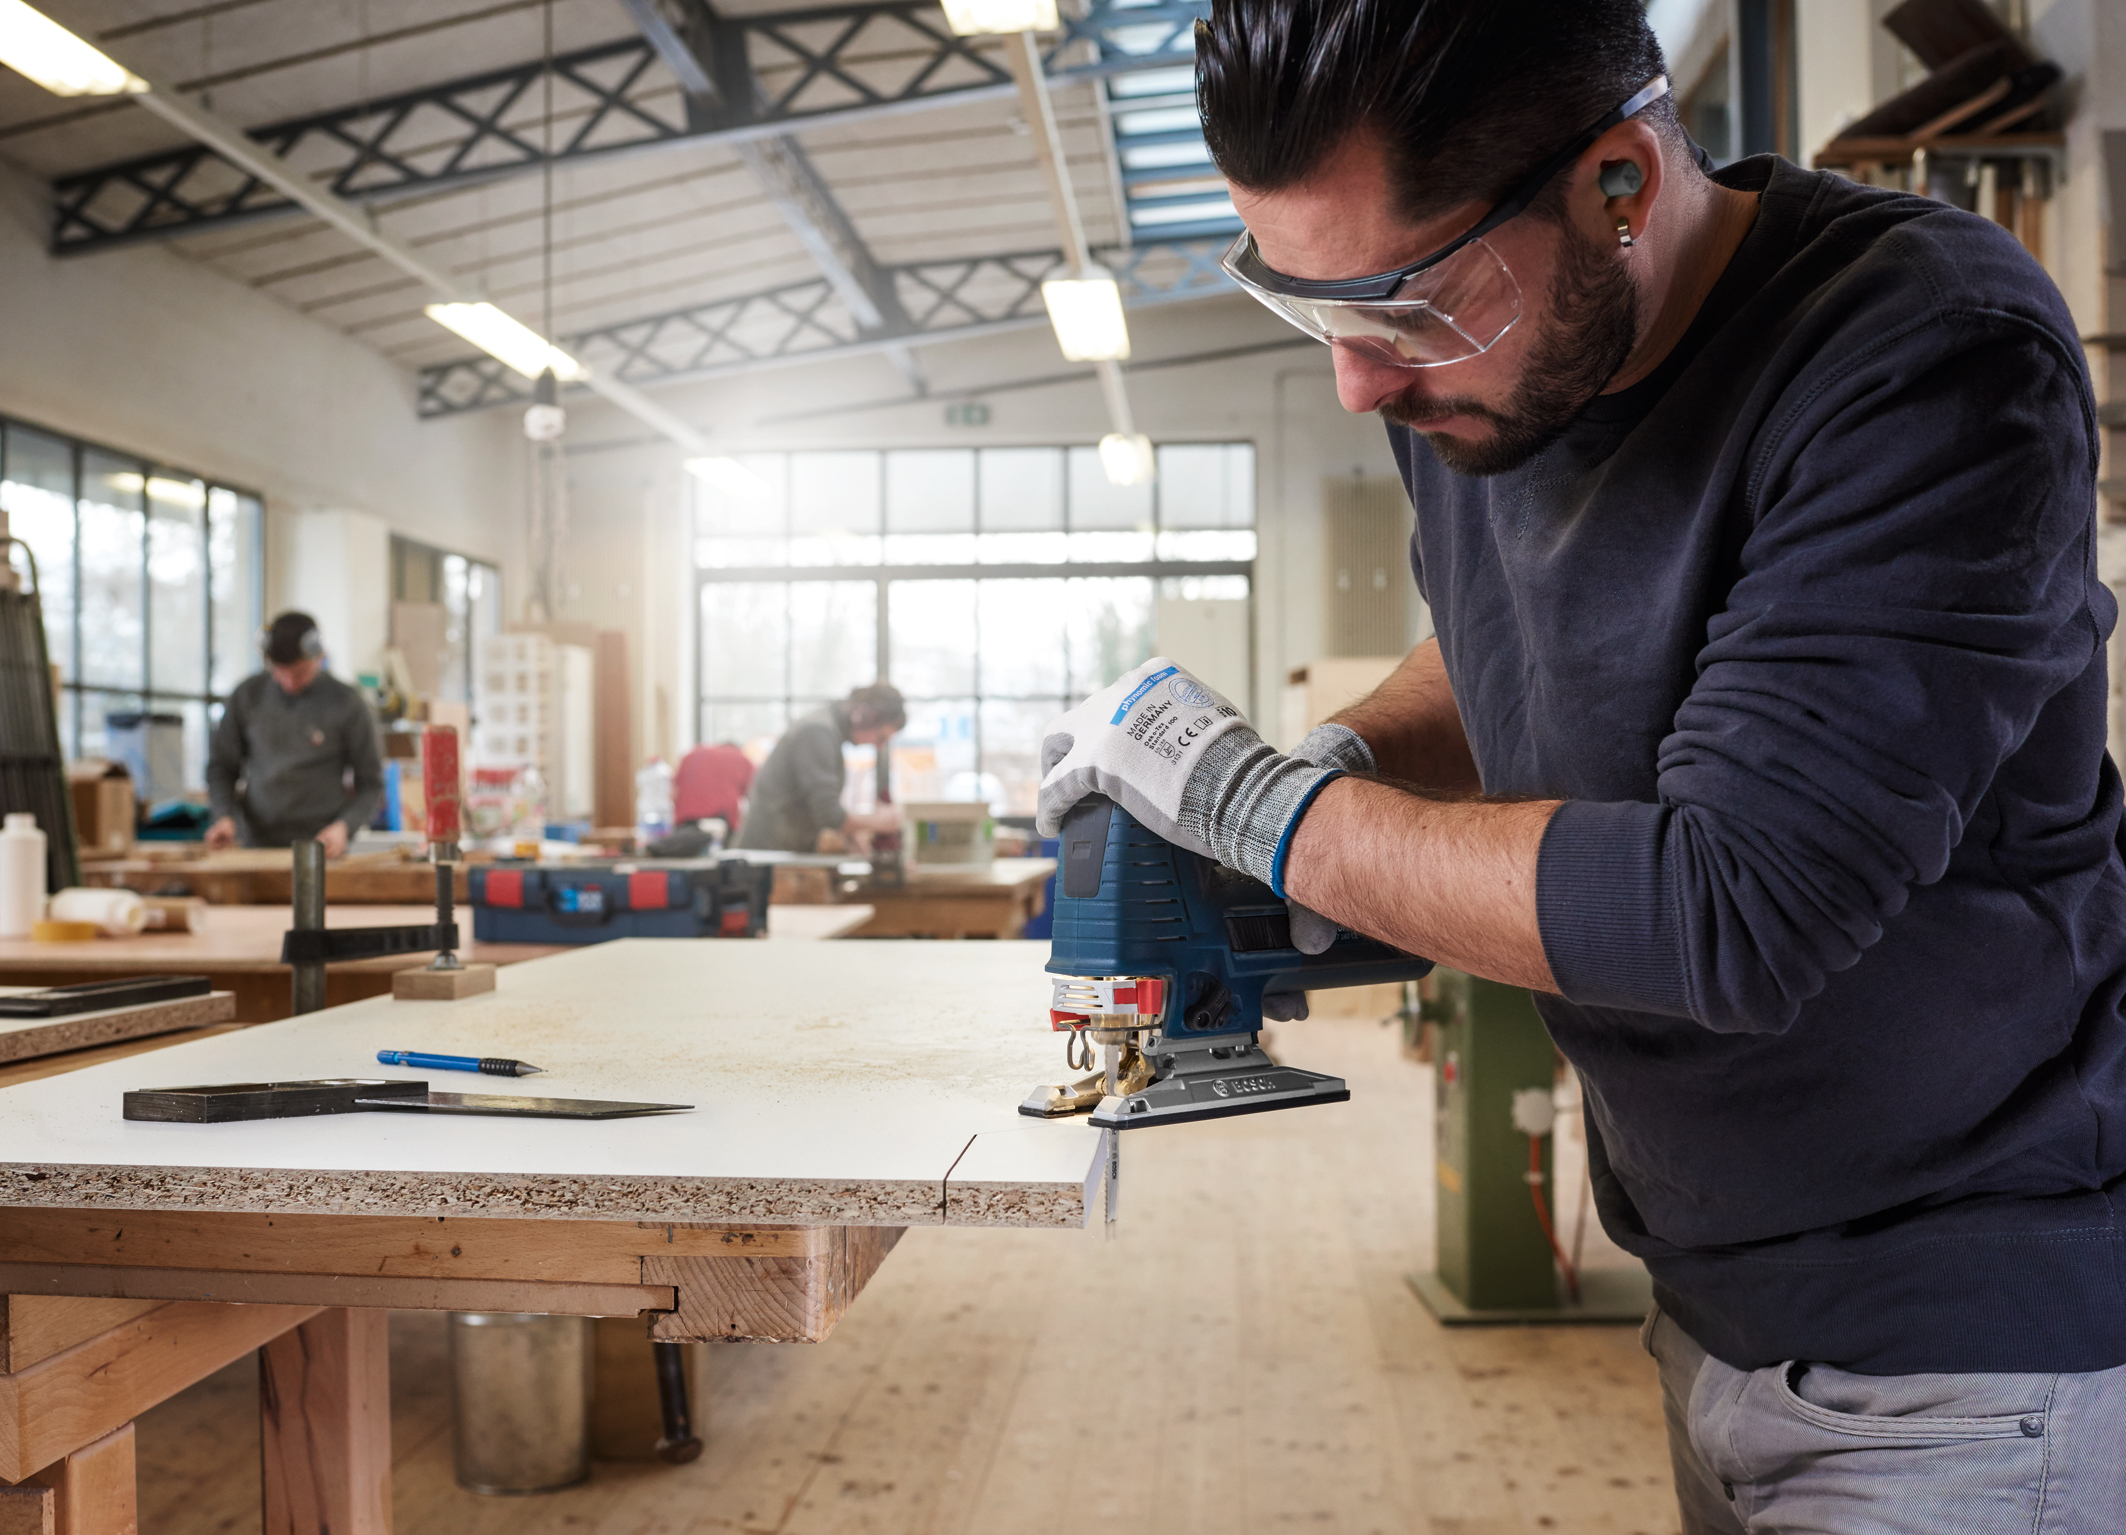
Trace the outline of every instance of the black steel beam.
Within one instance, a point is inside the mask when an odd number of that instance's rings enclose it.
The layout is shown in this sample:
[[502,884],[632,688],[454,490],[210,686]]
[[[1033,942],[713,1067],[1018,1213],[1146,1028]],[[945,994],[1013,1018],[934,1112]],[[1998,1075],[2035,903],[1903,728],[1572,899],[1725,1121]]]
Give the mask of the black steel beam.
[[[553,155],[558,164],[676,144],[747,140],[896,113],[1011,97],[1016,89],[1004,64],[951,32],[930,0],[861,1],[768,15],[713,19],[712,58],[760,77],[763,89],[720,91],[709,110],[670,73],[650,39],[632,36],[556,56],[557,96],[582,114]],[[249,137],[344,198],[373,203],[539,169],[543,154],[524,99],[541,80],[545,62],[531,60],[430,87],[248,130]],[[56,179],[51,247],[56,254],[80,253],[225,227],[300,211],[279,193],[203,146],[191,145]],[[1047,55],[1052,78],[1062,82],[1193,62],[1193,21],[1208,13],[1209,0],[1166,0],[1144,7],[1092,0],[1084,16],[1071,19]],[[1068,65],[1055,62],[1088,42],[1097,47],[1094,61]]]
[[[885,267],[906,320],[887,331],[870,330],[856,321],[825,276],[562,337],[561,346],[579,361],[624,383],[645,387],[882,350],[891,346],[918,346],[1046,323],[1039,283],[1064,260],[1059,250],[1049,250]],[[1218,262],[1226,239],[1145,243],[1098,253],[1122,284],[1125,303],[1136,307],[1233,291]],[[477,356],[423,368],[419,376],[419,413],[428,418],[531,400],[530,383],[495,359]]]

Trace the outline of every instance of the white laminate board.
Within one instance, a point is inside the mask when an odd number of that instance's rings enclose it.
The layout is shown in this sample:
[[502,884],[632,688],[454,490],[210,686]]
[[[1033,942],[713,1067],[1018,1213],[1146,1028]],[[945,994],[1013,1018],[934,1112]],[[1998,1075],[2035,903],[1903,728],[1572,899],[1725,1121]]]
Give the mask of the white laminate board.
[[[401,1003],[385,996],[0,1091],[0,1205],[707,1220],[929,1224],[946,1219],[945,1177],[981,1135],[1005,1133],[1040,1179],[1039,1199],[1019,1212],[991,1200],[977,1224],[1073,1224],[1083,1218],[1055,1188],[1082,1181],[1097,1140],[1080,1123],[1038,1124],[1015,1111],[1033,1085],[1057,1078],[1061,1053],[1049,1025],[1045,943],[852,942],[803,945],[624,939],[502,969],[495,992],[449,1004]],[[695,1103],[694,1113],[608,1122],[521,1121],[379,1113],[220,1125],[132,1124],[121,1119],[122,1092],[135,1088],[356,1075],[425,1076],[434,1089]],[[547,1075],[515,1080],[378,1067],[380,1048],[516,1057],[547,1068]]]

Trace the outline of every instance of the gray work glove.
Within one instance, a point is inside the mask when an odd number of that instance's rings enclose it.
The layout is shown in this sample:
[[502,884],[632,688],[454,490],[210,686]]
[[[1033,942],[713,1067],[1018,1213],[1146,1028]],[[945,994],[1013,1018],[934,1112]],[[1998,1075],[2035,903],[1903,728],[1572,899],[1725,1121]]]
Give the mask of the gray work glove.
[[1279,753],[1265,744],[1232,704],[1167,658],[1155,657],[1048,725],[1043,744],[1037,825],[1043,837],[1056,835],[1069,808],[1091,794],[1105,795],[1166,840],[1253,876],[1283,896],[1284,861],[1292,831],[1320,788],[1343,772]]
[[[1377,770],[1373,752],[1364,740],[1347,726],[1327,722],[1314,728],[1291,753],[1294,758],[1325,768],[1334,768],[1349,772],[1372,773]],[[1308,956],[1325,952],[1335,941],[1340,930],[1338,924],[1287,897],[1290,931],[1294,947]],[[1299,1016],[1305,1016],[1303,999]]]

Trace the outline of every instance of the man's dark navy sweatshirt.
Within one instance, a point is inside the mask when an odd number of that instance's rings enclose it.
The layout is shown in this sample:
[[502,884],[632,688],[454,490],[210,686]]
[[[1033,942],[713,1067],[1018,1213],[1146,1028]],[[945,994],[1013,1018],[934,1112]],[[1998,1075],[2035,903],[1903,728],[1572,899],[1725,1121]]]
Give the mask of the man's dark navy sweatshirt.
[[1542,941],[1562,997],[1539,999],[1548,1027],[1584,1079],[1597,1200],[1608,1231],[1650,1266],[1660,1303],[1713,1354],[1743,1369],[1798,1358],[1870,1373],[2096,1370],[2126,1363],[2126,883],[2119,775],[2105,751],[2111,596],[2098,579],[2094,541],[2095,411],[2074,323],[2045,274],[2000,227],[1943,205],[1759,158],[1721,172],[1725,185],[1762,192],[1754,226],[1677,350],[1644,382],[1594,401],[1558,442],[1516,472],[1479,480],[1449,473],[1415,433],[1391,432],[1417,514],[1411,554],[1486,792],[1562,800],[1541,847],[1536,891]]

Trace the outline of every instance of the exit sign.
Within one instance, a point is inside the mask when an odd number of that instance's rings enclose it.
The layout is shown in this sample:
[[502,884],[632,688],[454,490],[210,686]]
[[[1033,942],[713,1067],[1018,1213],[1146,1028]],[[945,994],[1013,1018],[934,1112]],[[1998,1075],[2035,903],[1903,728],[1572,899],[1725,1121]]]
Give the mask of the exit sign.
[[947,426],[974,427],[987,426],[991,421],[991,408],[984,402],[958,402],[945,406],[944,417]]

